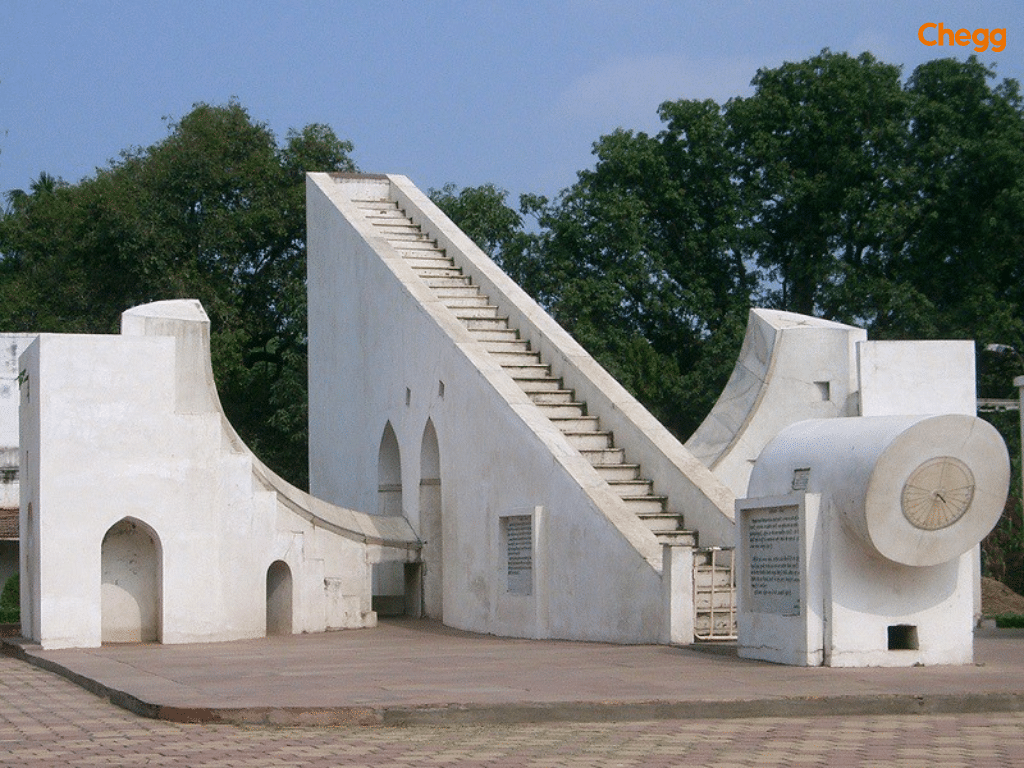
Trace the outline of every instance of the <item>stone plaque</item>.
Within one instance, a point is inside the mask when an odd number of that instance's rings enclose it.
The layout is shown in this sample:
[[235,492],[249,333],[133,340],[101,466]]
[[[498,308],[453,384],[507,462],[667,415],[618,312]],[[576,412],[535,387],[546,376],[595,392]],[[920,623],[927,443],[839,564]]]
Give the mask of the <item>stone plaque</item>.
[[800,572],[800,523],[797,505],[750,510],[747,516],[747,545],[749,568],[749,584],[751,608],[753,612],[775,614],[783,616],[799,616],[801,611],[800,600],[801,577]]
[[810,475],[810,468],[798,468],[794,470],[791,486],[793,491],[804,491],[807,489]]
[[513,594],[528,595],[532,594],[533,548],[532,543],[532,517],[527,515],[503,517],[506,527],[508,592]]

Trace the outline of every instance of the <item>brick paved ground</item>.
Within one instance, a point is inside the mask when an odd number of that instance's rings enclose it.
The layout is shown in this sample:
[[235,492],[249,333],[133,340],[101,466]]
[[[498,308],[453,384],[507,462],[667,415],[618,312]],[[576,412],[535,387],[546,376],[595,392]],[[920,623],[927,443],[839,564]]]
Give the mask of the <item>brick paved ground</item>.
[[0,765],[33,768],[63,766],[250,766],[258,768],[359,766],[393,768],[440,765],[543,768],[715,765],[719,768],[738,766],[849,766],[967,768],[1024,765],[1024,713],[951,716],[697,720],[626,723],[384,728],[261,728],[225,725],[185,725],[135,717],[57,676],[11,658],[0,658]]

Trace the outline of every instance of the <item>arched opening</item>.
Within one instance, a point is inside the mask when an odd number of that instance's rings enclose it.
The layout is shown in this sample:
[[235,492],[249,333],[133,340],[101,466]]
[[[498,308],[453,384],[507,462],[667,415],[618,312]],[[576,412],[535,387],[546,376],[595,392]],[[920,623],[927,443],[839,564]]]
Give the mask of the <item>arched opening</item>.
[[151,642],[160,640],[161,624],[160,608],[161,602],[161,555],[159,539],[153,530],[136,519],[124,518],[107,530],[101,545],[101,642]]
[[288,635],[293,633],[293,582],[289,566],[280,559],[271,564],[267,571],[266,582],[266,636],[277,635]]
[[[388,421],[381,439],[378,456],[378,514],[398,516],[403,515],[401,459],[398,441],[392,425]],[[383,562],[373,564],[372,587],[372,609],[382,616],[404,615],[406,610],[405,595],[406,576],[403,562]]]
[[385,515],[402,515],[402,493],[401,462],[399,446],[394,430],[388,421],[385,428],[380,444],[378,458],[378,514]]
[[432,422],[428,419],[422,436],[420,458],[420,536],[423,541],[422,557],[423,611],[427,617],[443,621],[443,536],[440,458],[436,431]]

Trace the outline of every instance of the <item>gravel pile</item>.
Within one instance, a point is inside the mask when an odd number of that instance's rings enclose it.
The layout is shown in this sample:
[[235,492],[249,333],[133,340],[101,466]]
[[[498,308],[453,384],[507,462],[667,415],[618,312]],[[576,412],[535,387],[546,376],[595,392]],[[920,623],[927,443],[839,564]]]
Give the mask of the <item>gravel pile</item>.
[[982,615],[987,616],[993,616],[1007,613],[1024,615],[1024,596],[1015,592],[1000,582],[987,577],[982,577],[981,589],[982,593]]

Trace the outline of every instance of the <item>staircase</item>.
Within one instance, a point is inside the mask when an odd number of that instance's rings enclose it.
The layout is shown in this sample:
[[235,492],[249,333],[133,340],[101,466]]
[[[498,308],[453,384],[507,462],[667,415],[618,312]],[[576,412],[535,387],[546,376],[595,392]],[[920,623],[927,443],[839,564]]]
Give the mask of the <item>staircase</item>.
[[737,612],[735,578],[735,553],[734,549],[713,547],[694,550],[694,635],[696,640],[735,640],[737,635]]
[[550,369],[508,321],[454,261],[390,200],[354,200],[355,204],[377,231],[405,260],[433,292],[497,361],[522,390],[595,468],[611,489],[662,543],[696,546],[697,532],[685,529],[682,514],[667,510],[667,498],[654,493],[652,480],[642,478],[640,465],[627,463],[623,448],[615,447],[612,432],[601,429],[598,417],[588,415],[586,403],[576,401],[573,390],[565,388],[561,379],[552,375]]

